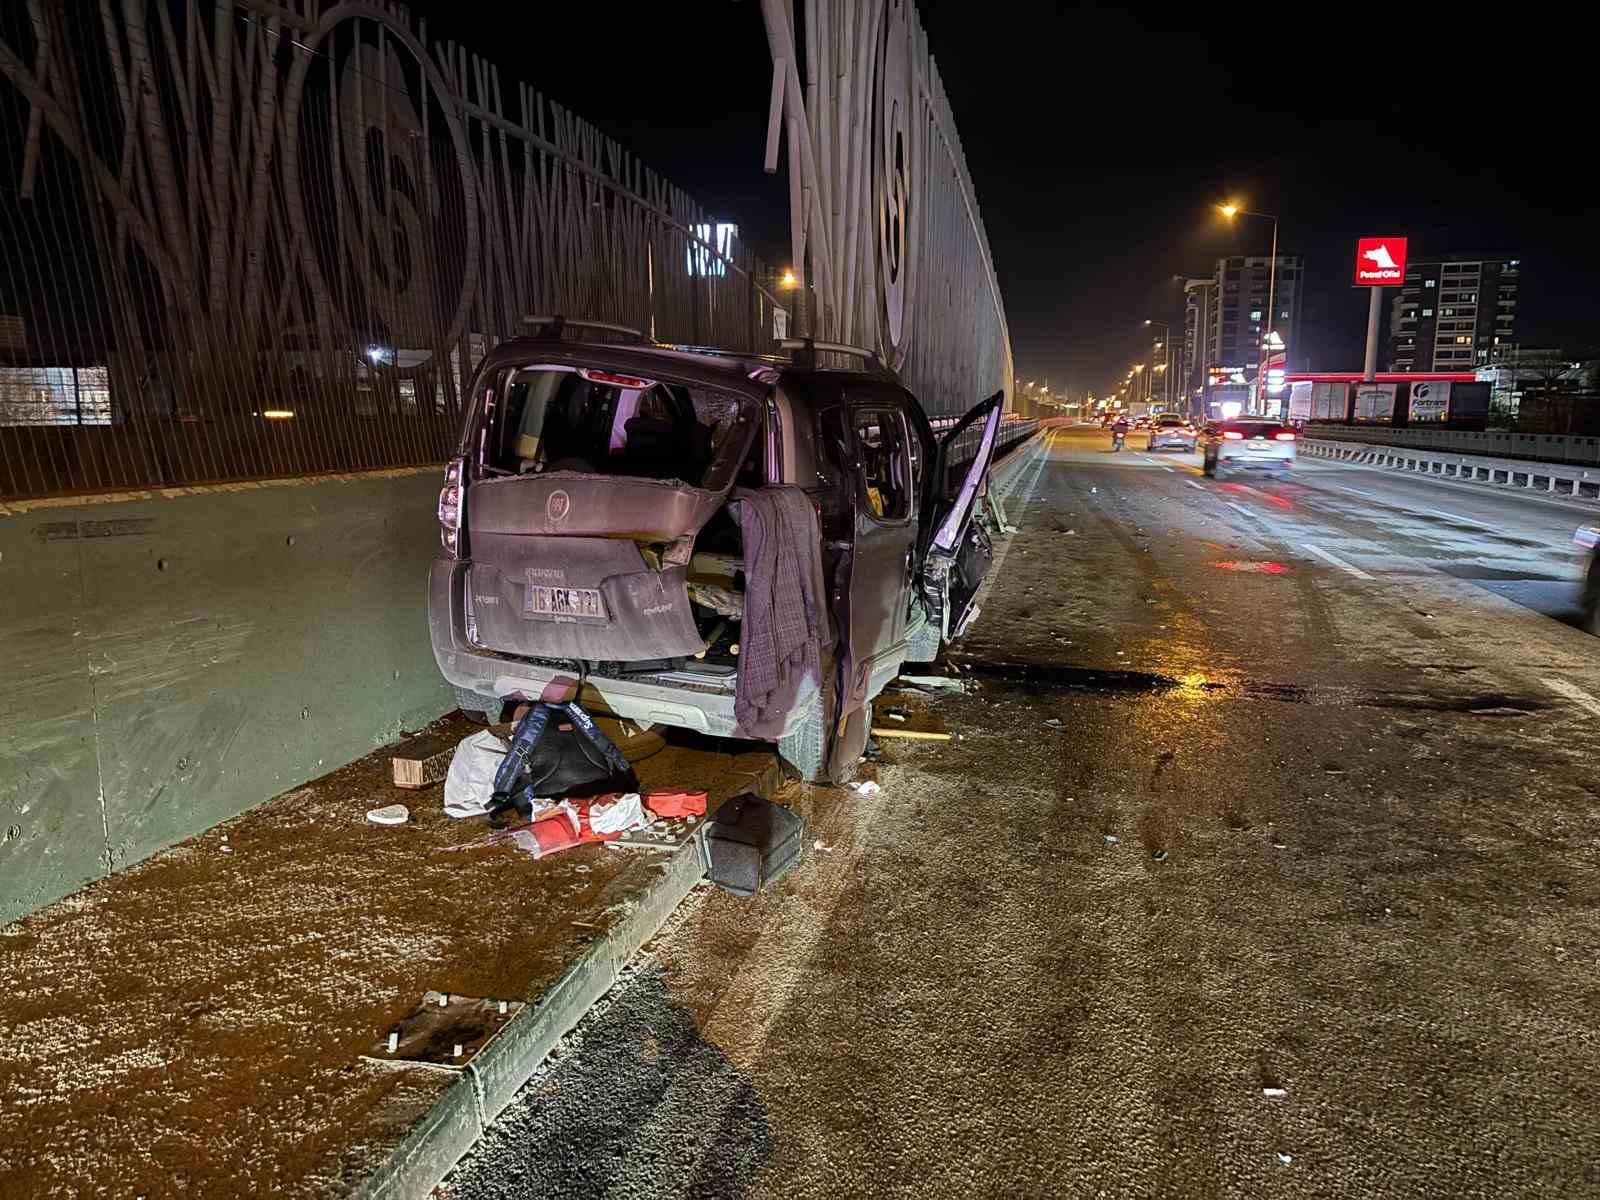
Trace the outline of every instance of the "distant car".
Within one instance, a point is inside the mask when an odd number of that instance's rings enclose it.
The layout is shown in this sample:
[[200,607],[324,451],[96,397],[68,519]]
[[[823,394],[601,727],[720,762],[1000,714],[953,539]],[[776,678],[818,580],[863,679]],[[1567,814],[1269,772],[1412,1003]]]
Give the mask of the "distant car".
[[1152,422],[1150,416],[1140,416],[1135,420],[1133,428],[1142,430],[1151,428]]
[[1195,451],[1197,446],[1197,433],[1185,419],[1177,414],[1162,414],[1155,418],[1149,441],[1149,450],[1154,451],[1169,449],[1176,449],[1191,453]]
[[1203,439],[1204,473],[1220,479],[1237,472],[1259,472],[1284,478],[1293,470],[1296,460],[1296,436],[1293,430],[1274,420],[1245,418],[1219,422],[1207,427]]

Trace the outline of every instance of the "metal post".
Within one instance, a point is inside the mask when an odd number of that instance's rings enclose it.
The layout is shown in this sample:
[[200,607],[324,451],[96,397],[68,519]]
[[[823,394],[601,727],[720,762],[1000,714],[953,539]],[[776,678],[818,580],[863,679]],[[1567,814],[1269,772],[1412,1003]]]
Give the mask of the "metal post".
[[1267,364],[1270,360],[1270,337],[1275,321],[1275,281],[1278,240],[1278,219],[1274,215],[1269,268],[1269,295],[1266,324],[1262,336],[1262,350],[1258,368],[1258,382],[1260,410],[1264,415],[1266,411],[1266,376]]
[[1370,292],[1369,309],[1363,373],[1363,383],[1374,383],[1377,363],[1379,324],[1380,324],[1382,287],[1371,287]]

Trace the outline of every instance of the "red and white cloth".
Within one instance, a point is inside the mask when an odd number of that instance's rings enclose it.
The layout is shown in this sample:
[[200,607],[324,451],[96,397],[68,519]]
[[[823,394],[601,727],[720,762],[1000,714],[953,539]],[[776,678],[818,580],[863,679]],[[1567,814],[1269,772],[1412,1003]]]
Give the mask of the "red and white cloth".
[[556,803],[528,825],[515,831],[511,839],[518,847],[538,859],[585,843],[617,840],[625,832],[648,825],[639,793],[607,795],[585,800],[564,800]]
[[647,794],[644,799],[644,805],[657,819],[676,819],[691,815],[702,816],[707,812],[707,793],[703,791],[693,792],[655,792]]

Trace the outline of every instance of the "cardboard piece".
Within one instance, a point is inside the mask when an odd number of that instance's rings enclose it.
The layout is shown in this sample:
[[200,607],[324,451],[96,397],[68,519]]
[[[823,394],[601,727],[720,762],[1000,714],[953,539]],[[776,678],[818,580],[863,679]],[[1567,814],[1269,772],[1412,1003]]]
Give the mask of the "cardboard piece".
[[410,789],[419,789],[439,782],[444,779],[456,747],[456,740],[433,735],[420,735],[404,740],[390,757],[394,786]]

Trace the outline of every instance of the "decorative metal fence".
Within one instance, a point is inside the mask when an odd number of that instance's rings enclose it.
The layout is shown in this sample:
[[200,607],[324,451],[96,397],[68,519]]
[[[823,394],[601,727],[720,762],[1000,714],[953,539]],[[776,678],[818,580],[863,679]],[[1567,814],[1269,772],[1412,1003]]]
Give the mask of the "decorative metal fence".
[[432,43],[402,8],[359,0],[222,0],[10,0],[0,13],[0,498],[421,464],[444,458],[475,361],[531,313],[553,313],[616,322],[665,340],[769,351],[784,328],[770,268],[743,249],[735,232],[576,116],[454,44]]
[[799,35],[792,0],[760,0],[775,71],[768,128],[767,169],[776,171],[781,141],[787,149],[793,255],[808,310],[803,319],[818,338],[877,349],[933,413],[959,412],[1000,388],[1012,396],[1013,364],[1004,308],[976,196],[942,82],[912,0],[804,0]]

